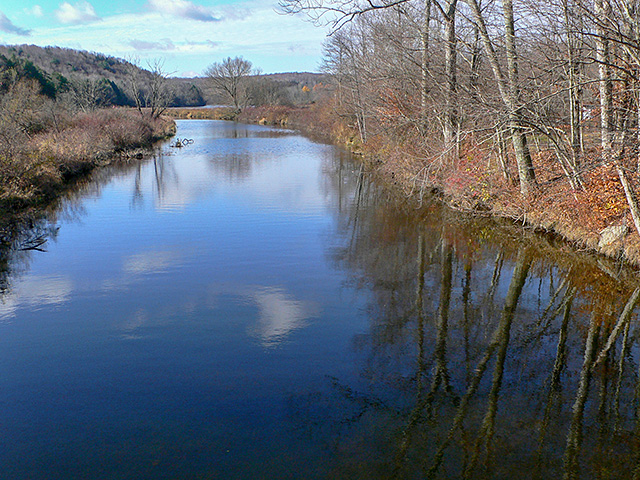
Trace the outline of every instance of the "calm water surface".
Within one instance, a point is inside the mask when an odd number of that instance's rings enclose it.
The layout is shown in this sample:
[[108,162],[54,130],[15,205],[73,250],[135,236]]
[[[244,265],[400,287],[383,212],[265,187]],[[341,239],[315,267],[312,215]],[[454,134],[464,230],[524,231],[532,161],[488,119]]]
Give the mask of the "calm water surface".
[[164,145],[152,159],[102,171],[67,197],[55,212],[7,231],[0,252],[0,479],[146,478],[159,479],[350,478],[633,478],[640,473],[639,333],[635,309],[640,292],[635,272],[512,229],[461,217],[433,203],[418,211],[396,207],[362,175],[343,150],[310,141],[290,131],[212,121],[179,121],[178,136],[194,138],[194,145],[178,150]]

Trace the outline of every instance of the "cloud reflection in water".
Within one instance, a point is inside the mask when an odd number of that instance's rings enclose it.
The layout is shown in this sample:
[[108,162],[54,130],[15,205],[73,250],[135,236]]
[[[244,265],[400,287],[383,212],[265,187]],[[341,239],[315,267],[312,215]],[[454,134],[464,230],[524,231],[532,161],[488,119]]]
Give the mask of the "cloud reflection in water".
[[73,281],[67,277],[50,275],[46,276],[40,276],[32,275],[21,281],[16,284],[11,292],[0,300],[0,320],[5,320],[14,316],[20,307],[28,307],[35,309],[48,305],[58,305],[67,301],[71,295],[74,289]]
[[259,337],[263,346],[267,348],[275,347],[284,340],[284,338],[295,330],[306,326],[309,318],[315,316],[314,308],[309,304],[294,299],[284,291],[276,288],[262,288],[253,293],[252,297],[259,309],[259,315],[255,326],[250,330],[251,334]]

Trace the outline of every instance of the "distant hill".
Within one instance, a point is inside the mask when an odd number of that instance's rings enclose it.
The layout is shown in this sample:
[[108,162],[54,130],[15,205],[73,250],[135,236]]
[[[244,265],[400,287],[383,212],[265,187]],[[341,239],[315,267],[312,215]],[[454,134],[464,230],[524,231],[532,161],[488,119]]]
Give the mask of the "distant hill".
[[328,76],[326,74],[307,72],[286,72],[284,73],[277,73],[261,75],[261,77],[280,82],[286,82],[309,86],[311,88],[317,84],[326,82]]
[[[127,91],[126,87],[128,71],[132,68],[132,64],[122,59],[98,53],[94,53],[59,47],[41,47],[32,45],[0,46],[0,54],[10,61],[15,59],[32,64],[44,73],[51,82],[59,86],[64,85],[79,85],[83,83],[91,82],[100,85],[106,104],[121,105],[133,105],[134,103]],[[194,80],[171,78],[173,95],[172,106],[196,106],[205,104],[201,91]],[[149,75],[148,71],[134,67],[138,69],[140,75]]]
[[[27,75],[41,83],[43,92],[50,96],[71,88],[77,93],[86,90],[85,96],[100,95],[99,104],[104,106],[113,105],[134,105],[134,101],[126,88],[128,75],[131,68],[137,69],[139,75],[151,75],[148,71],[134,66],[125,60],[103,54],[58,47],[42,47],[31,45],[0,46],[0,68],[7,65],[12,65],[25,71]],[[328,82],[328,75],[306,72],[289,72],[255,76],[250,77],[252,104],[296,104],[309,102],[309,95],[305,95],[304,87],[310,88]],[[195,106],[224,104],[228,100],[208,88],[206,77],[194,78],[169,78],[173,97],[170,106]]]

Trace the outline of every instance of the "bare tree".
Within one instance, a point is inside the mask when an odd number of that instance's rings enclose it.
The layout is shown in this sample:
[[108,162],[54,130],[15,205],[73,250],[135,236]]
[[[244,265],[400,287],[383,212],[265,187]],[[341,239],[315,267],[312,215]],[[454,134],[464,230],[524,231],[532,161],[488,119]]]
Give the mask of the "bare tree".
[[168,80],[169,74],[164,68],[164,61],[160,59],[151,60],[146,64],[149,70],[141,69],[139,59],[132,58],[128,60],[127,69],[127,87],[129,95],[133,100],[140,114],[145,116],[145,108],[152,118],[157,118],[164,113],[170,104],[172,97],[172,91],[171,86]]
[[[411,0],[332,0],[328,1],[324,0],[279,0],[279,6],[282,11],[289,14],[305,13],[315,22],[319,24],[330,24],[334,30],[338,30],[347,23],[362,15],[367,13],[399,6],[411,2]],[[428,2],[427,6],[430,10],[430,5]]]
[[241,57],[232,58],[228,57],[220,62],[214,62],[204,71],[209,83],[213,89],[229,98],[238,113],[247,103],[248,99],[247,90],[245,82],[246,78],[254,73],[253,67],[251,62]]
[[92,111],[106,104],[111,90],[107,80],[103,78],[94,77],[85,79],[83,78],[72,81],[72,99],[74,106],[84,112]]
[[147,84],[147,90],[145,98],[145,103],[153,119],[157,118],[165,112],[171,101],[173,94],[171,87],[168,80],[169,73],[164,68],[164,60],[159,59],[149,60],[148,65],[150,74]]

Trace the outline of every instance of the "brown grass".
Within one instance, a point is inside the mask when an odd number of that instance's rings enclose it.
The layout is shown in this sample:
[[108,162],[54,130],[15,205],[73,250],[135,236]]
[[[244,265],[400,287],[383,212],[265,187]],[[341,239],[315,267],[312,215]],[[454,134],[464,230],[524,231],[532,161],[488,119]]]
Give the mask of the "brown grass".
[[94,168],[126,156],[131,150],[148,147],[157,139],[165,138],[175,133],[175,125],[172,120],[166,118],[154,119],[143,117],[136,111],[128,109],[105,109],[68,118],[56,128],[50,128],[28,138],[9,154],[0,151],[0,204],[3,209],[18,209],[47,201],[57,194],[69,180]]

